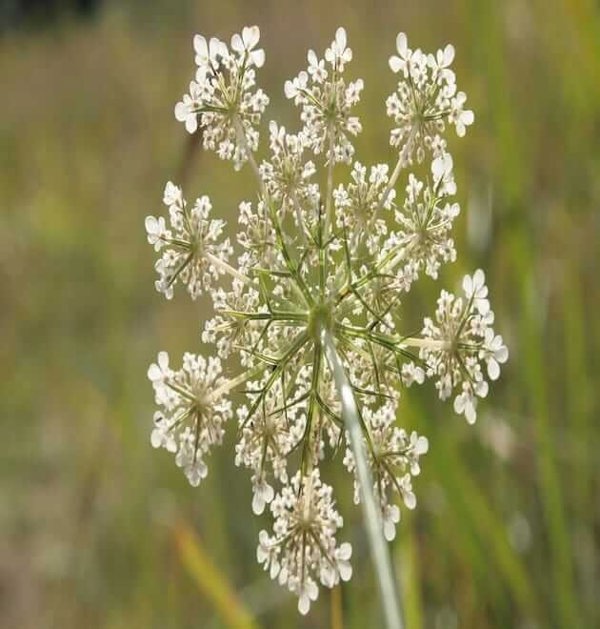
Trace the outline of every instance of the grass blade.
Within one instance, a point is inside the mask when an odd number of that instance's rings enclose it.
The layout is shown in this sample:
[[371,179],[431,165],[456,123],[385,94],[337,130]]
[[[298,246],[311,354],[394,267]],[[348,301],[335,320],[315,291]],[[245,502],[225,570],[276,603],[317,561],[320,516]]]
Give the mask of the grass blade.
[[201,592],[215,607],[226,626],[232,629],[260,629],[236,594],[234,589],[223,574],[207,554],[201,541],[188,524],[180,520],[174,531],[174,541],[182,564]]

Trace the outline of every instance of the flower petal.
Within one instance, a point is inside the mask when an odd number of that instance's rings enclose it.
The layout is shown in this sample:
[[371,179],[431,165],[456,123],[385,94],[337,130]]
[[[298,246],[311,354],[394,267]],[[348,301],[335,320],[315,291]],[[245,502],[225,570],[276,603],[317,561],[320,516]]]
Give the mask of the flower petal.
[[408,48],[407,41],[407,37],[405,33],[401,32],[397,34],[396,43],[397,50],[401,57],[405,58]]
[[255,25],[251,27],[244,27],[242,31],[242,39],[245,45],[246,50],[250,50],[256,46],[259,41],[260,37],[260,31],[258,26]]
[[394,73],[398,73],[403,66],[403,62],[399,57],[394,55],[389,58],[389,64],[390,68]]

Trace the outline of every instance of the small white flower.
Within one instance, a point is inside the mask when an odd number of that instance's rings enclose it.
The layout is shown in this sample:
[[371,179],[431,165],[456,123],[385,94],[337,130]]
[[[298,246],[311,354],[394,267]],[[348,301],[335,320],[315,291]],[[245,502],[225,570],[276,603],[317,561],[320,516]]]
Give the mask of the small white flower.
[[474,113],[470,110],[464,110],[463,107],[466,101],[466,96],[464,92],[458,92],[455,97],[451,99],[451,111],[449,115],[449,121],[455,124],[457,135],[462,138],[466,132],[466,127],[474,123]]
[[455,77],[454,73],[450,68],[455,56],[455,49],[450,43],[442,50],[438,50],[435,56],[431,54],[428,57],[428,62],[434,71],[434,79],[442,83],[451,84],[455,84]]
[[177,103],[174,109],[175,118],[180,122],[184,122],[187,133],[194,133],[198,128],[198,114],[202,108],[203,104],[202,99],[201,89],[198,83],[191,81],[189,87],[189,94],[184,94],[181,101]]
[[350,559],[352,555],[352,546],[347,542],[343,542],[335,551],[335,559],[338,572],[342,581],[350,581],[352,574],[352,567],[350,563]]
[[425,381],[425,374],[424,370],[420,367],[415,365],[415,364],[411,362],[409,363],[405,363],[402,367],[402,379],[405,386],[409,387],[414,383],[421,384]]
[[158,353],[157,363],[151,364],[148,370],[148,377],[151,382],[155,382],[162,381],[170,375],[171,371],[169,367],[169,357],[167,352],[162,351]]
[[203,35],[195,35],[193,42],[194,49],[196,53],[195,62],[197,66],[202,67],[217,64],[220,58],[224,58],[227,54],[227,48],[225,44],[215,37],[211,37],[208,41]]
[[274,496],[274,491],[271,485],[270,485],[263,480],[260,482],[253,485],[253,494],[252,507],[253,511],[257,516],[263,513],[265,506],[271,502]]
[[341,72],[344,68],[344,65],[352,60],[352,50],[347,47],[347,36],[344,28],[341,27],[336,30],[335,38],[330,47],[325,52],[325,58],[330,64]]
[[433,160],[431,168],[434,180],[434,187],[438,195],[443,196],[452,196],[456,194],[456,186],[453,174],[453,161],[451,155],[447,153],[443,153]]
[[298,604],[298,610],[302,615],[306,615],[308,613],[312,601],[316,601],[318,597],[318,588],[316,583],[311,578],[307,578],[302,584],[297,587],[297,593],[299,597]]
[[296,99],[296,105],[298,102],[298,98],[307,87],[308,79],[308,74],[302,70],[299,75],[292,80],[287,80],[284,85],[284,90],[285,94],[288,99]]
[[457,395],[454,401],[454,409],[457,414],[464,414],[466,419],[469,424],[474,424],[476,420],[476,409],[477,401],[472,391],[463,391],[461,394]]
[[258,26],[243,27],[241,37],[238,33],[233,35],[231,41],[231,48],[242,55],[247,54],[250,63],[259,68],[263,66],[265,59],[265,54],[263,49],[254,50],[260,39],[260,31]]
[[490,309],[490,305],[487,297],[488,293],[488,289],[485,283],[485,273],[479,268],[472,276],[466,275],[463,280],[463,289],[467,298],[473,302],[473,306],[484,316]]
[[177,446],[175,439],[171,431],[172,426],[161,411],[156,411],[154,415],[154,428],[151,434],[151,443],[154,448],[163,448],[172,453],[176,452]]
[[490,380],[497,380],[500,375],[500,364],[505,363],[508,359],[508,349],[503,342],[502,336],[494,334],[494,331],[490,328],[485,329],[485,338],[482,353],[487,365],[487,369]]
[[401,32],[397,34],[396,45],[398,56],[394,55],[390,57],[389,62],[390,69],[395,73],[401,72],[405,74],[412,52],[408,47],[407,38],[405,33]]
[[308,68],[308,73],[311,77],[316,83],[323,83],[326,78],[328,74],[325,68],[325,64],[324,60],[318,58],[315,52],[312,49],[307,52]]
[[164,240],[170,237],[170,233],[166,228],[166,224],[164,218],[160,216],[157,220],[154,216],[148,216],[145,220],[145,225],[147,233],[147,237],[148,243],[154,246],[155,251],[159,251],[164,244]]
[[390,542],[394,540],[396,535],[396,526],[400,520],[401,515],[398,506],[394,504],[385,504],[382,511],[383,525],[383,529],[384,535],[387,541]]
[[[423,436],[419,436],[413,431],[410,436],[411,446],[415,454],[415,455],[419,456],[428,452],[429,448],[429,443],[427,438]],[[418,470],[417,472],[411,471],[414,475],[418,475]]]
[[166,206],[170,208],[171,206],[180,207],[183,203],[183,197],[181,188],[169,181],[165,186],[163,197],[163,202]]

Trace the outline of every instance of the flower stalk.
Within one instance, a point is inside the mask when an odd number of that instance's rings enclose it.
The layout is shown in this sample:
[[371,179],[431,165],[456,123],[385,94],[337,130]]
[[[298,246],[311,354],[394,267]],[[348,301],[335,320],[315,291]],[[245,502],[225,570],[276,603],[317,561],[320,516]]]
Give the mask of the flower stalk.
[[375,573],[377,577],[380,597],[387,629],[403,629],[399,586],[393,571],[389,549],[383,534],[381,515],[373,490],[373,480],[367,458],[358,408],[354,394],[337,351],[330,331],[324,327],[320,330],[320,340],[332,373],[341,403],[344,424],[349,436],[351,446],[356,465],[357,477],[360,489],[363,514]]

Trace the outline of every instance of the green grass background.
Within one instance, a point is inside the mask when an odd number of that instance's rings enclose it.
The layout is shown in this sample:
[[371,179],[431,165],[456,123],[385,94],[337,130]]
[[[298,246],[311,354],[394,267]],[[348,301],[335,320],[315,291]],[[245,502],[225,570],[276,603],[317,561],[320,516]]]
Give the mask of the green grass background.
[[[233,466],[232,439],[211,456],[209,476],[199,489],[191,489],[167,453],[153,451],[148,442],[154,401],[144,373],[158,351],[199,350],[200,321],[210,314],[208,302],[191,303],[181,294],[168,304],[153,289],[153,253],[145,241],[143,217],[160,211],[163,185],[178,174],[188,138],[171,111],[193,74],[192,35],[197,32],[227,38],[244,24],[259,23],[268,60],[259,77],[272,99],[269,115],[295,125],[294,110],[283,98],[282,84],[304,66],[306,48],[325,49],[338,25],[346,26],[355,57],[349,73],[365,79],[365,95],[359,109],[365,130],[357,145],[363,162],[391,160],[383,99],[395,86],[387,65],[397,31],[407,31],[411,44],[430,50],[454,42],[459,86],[466,91],[477,120],[463,141],[451,140],[462,212],[457,225],[458,261],[444,269],[441,284],[425,281],[407,303],[407,317],[431,313],[441,285],[452,289],[462,274],[481,266],[487,271],[498,328],[510,346],[511,359],[472,428],[435,398],[433,386],[407,392],[399,420],[428,434],[431,447],[416,485],[419,503],[415,513],[405,513],[392,552],[403,587],[408,628],[592,628],[600,626],[600,444],[598,378],[600,347],[600,11],[592,0],[481,0],[345,2],[241,2],[138,2],[108,2],[95,20],[5,35],[0,41],[0,417],[0,625],[18,628],[61,628],[378,627],[382,624],[359,512],[351,506],[351,488],[339,462],[328,468],[354,548],[355,579],[332,594],[324,590],[307,619],[297,615],[295,598],[271,583],[254,560],[257,533],[269,520],[252,517],[248,476]],[[188,197],[209,193],[219,214],[234,221],[238,202],[255,194],[249,173],[237,174],[211,154],[195,159],[187,185]]]

